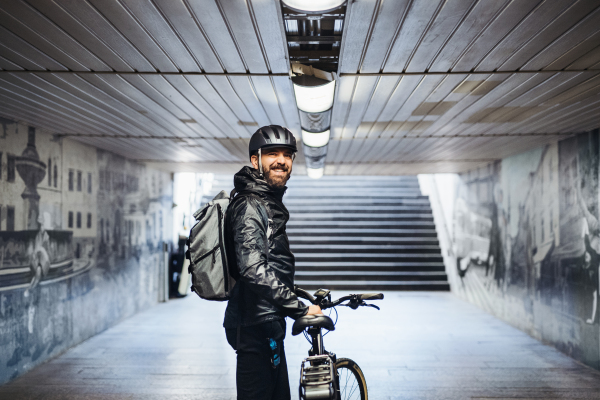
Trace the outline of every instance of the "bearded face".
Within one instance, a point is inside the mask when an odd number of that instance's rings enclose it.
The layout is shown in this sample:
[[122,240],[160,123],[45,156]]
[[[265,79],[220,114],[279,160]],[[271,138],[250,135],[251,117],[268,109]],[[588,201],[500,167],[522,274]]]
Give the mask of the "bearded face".
[[[275,148],[268,148],[264,150],[261,156],[263,169],[263,174],[268,185],[275,189],[282,189],[290,177],[292,170],[293,157],[294,155],[293,151],[288,148],[282,147]],[[258,169],[258,157],[254,155],[251,160],[254,167]]]
[[290,164],[289,168],[286,164],[276,161],[269,165],[263,165],[263,169],[265,180],[267,181],[268,185],[275,189],[282,189],[290,178],[292,168]]

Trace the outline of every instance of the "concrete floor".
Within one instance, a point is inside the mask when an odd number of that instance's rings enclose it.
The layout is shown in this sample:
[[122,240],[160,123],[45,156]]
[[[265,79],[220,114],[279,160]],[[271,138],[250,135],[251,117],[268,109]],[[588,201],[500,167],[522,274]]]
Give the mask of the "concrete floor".
[[[360,365],[367,379],[370,399],[556,399],[600,399],[600,373],[582,365],[448,293],[388,292],[379,304],[382,311],[364,307],[356,311],[340,307],[337,330],[325,337],[325,346],[339,356],[352,358]],[[159,305],[137,315],[72,349],[61,356],[0,387],[0,399],[212,399],[235,399],[235,355],[225,340],[221,324],[225,304],[202,301],[194,295]],[[288,332],[286,347],[291,380],[292,398],[296,398],[300,363],[309,347],[303,336],[292,337]]]

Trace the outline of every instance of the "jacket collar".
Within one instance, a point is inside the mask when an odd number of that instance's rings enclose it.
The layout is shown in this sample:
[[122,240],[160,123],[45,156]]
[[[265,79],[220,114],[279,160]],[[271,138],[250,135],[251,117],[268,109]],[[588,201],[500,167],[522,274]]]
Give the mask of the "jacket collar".
[[284,194],[287,189],[285,186],[281,189],[275,189],[268,185],[267,181],[260,177],[258,170],[248,166],[244,166],[239,172],[234,175],[234,186],[237,192],[246,191],[254,192],[258,194],[269,195],[281,201]]

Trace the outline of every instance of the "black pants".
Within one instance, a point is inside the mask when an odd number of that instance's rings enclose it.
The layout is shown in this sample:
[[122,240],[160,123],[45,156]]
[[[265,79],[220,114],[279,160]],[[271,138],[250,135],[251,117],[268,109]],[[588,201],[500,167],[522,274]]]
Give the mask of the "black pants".
[[[283,344],[286,331],[286,325],[284,319],[241,328],[238,342],[238,329],[226,329],[227,340],[237,354],[236,383],[238,400],[290,400],[290,391],[286,359]],[[277,346],[274,350],[270,347],[272,338]]]

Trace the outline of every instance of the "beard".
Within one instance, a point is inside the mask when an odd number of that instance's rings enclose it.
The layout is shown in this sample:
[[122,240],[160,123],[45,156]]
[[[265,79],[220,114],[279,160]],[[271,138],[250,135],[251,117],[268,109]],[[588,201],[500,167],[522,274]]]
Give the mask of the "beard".
[[[267,183],[271,188],[276,189],[283,189],[283,188],[289,179],[292,171],[292,167],[288,168],[285,164],[274,163],[267,167],[263,165],[264,172],[264,176]],[[280,169],[287,173],[284,175],[275,175],[272,171],[276,169]]]

